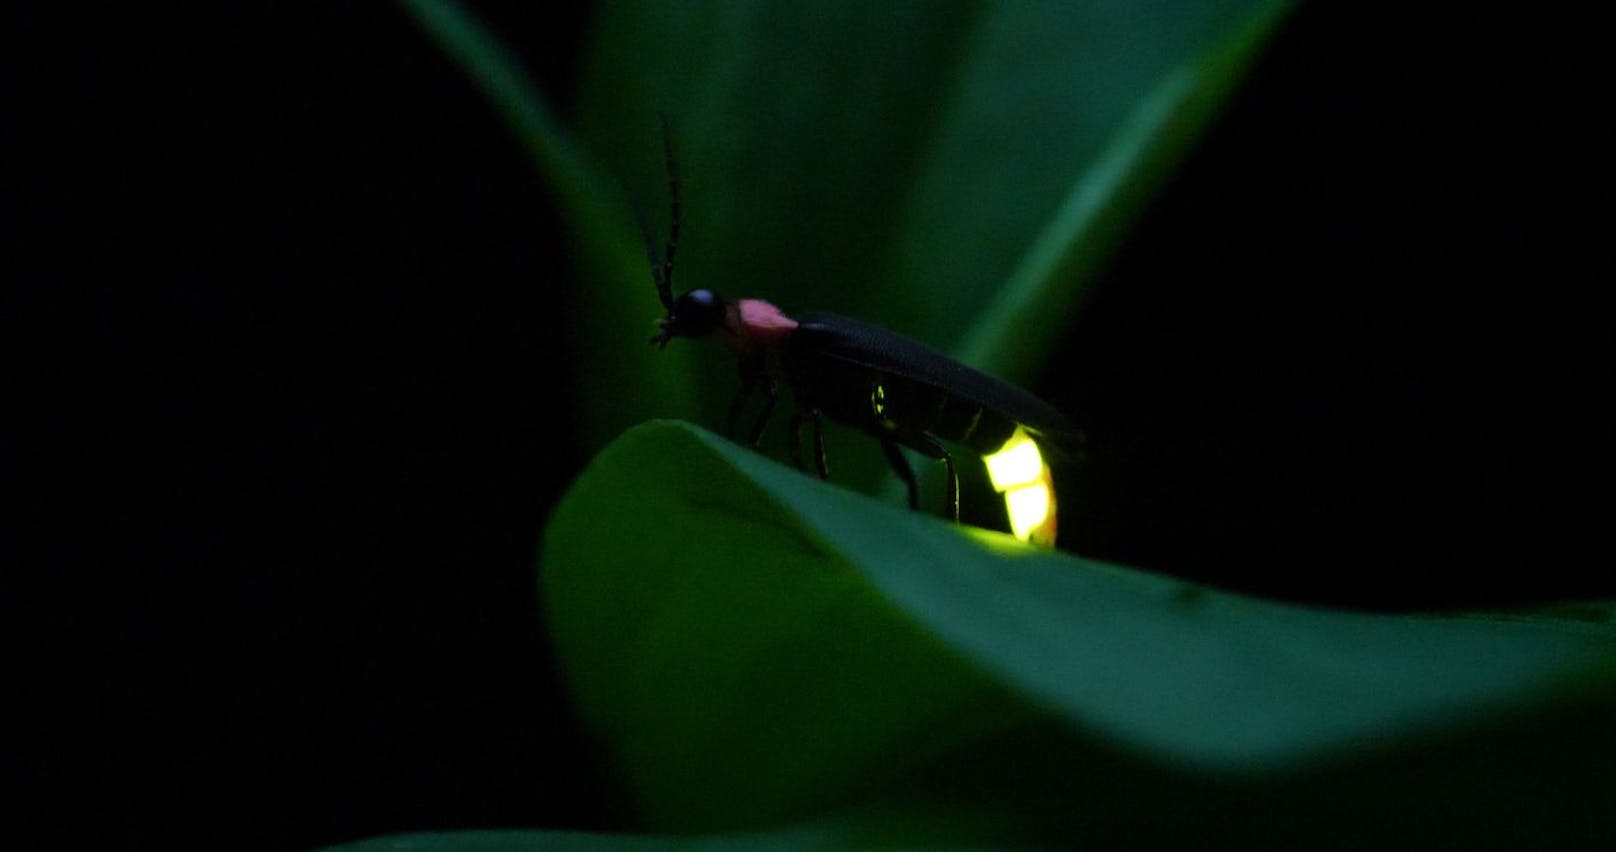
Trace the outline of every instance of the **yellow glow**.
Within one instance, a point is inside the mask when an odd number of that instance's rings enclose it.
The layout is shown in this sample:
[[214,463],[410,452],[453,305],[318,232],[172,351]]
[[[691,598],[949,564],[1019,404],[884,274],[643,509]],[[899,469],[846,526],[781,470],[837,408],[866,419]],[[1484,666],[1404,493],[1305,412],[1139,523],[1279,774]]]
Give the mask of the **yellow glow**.
[[1047,547],[1053,547],[1056,527],[1053,485],[1050,471],[1037,445],[1025,431],[1019,428],[1000,450],[984,458],[994,488],[1004,494],[1012,533],[1020,540]]
[[1030,539],[1049,518],[1051,504],[1049,487],[1041,482],[1011,490],[1005,494],[1006,506],[1008,511],[1012,533],[1019,539],[1025,541]]
[[1036,443],[1024,432],[1018,430],[1012,438],[997,452],[984,458],[994,489],[1003,492],[1014,487],[1040,480],[1044,471],[1044,464]]

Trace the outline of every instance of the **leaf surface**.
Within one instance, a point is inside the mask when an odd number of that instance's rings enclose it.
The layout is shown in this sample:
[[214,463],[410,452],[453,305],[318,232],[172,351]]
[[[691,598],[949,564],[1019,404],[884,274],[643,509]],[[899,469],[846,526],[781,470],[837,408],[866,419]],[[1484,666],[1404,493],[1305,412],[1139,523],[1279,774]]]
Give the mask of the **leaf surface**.
[[[953,525],[818,481],[689,425],[661,421],[634,429],[600,455],[556,511],[543,544],[543,594],[560,659],[583,716],[611,753],[631,794],[654,829],[724,829],[798,817],[895,790],[924,789],[942,766],[1008,781],[994,793],[1020,801],[1015,780],[1025,769],[1080,788],[1118,778],[1117,789],[1192,790],[1210,802],[1250,786],[1323,812],[1343,790],[1405,789],[1409,777],[1473,793],[1477,808],[1511,784],[1477,782],[1475,760],[1488,766],[1519,749],[1564,760],[1557,777],[1611,784],[1612,737],[1583,741],[1616,706],[1616,630],[1583,620],[1379,615],[1303,608],[1238,596],[1155,575],[1025,546],[1003,535]],[[1575,802],[1601,791],[1596,784],[1561,792]],[[1243,818],[1258,820],[1261,796],[1243,805]]]

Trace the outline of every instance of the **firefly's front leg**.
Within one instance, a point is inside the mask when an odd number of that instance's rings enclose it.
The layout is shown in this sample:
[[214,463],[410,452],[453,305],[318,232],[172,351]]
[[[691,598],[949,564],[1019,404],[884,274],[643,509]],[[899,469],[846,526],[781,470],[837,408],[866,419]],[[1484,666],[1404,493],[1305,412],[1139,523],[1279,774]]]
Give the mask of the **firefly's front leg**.
[[777,399],[777,385],[771,381],[767,381],[764,388],[765,398],[764,406],[750,432],[748,442],[749,447],[757,448],[768,420],[771,415]]
[[740,386],[732,399],[727,418],[726,427],[726,438],[735,439],[737,425],[739,417],[755,388],[755,382],[749,379],[743,372]]
[[738,422],[748,400],[760,386],[765,389],[766,399],[764,408],[748,435],[748,445],[757,447],[764,427],[773,408],[776,396],[776,385],[767,375],[765,365],[761,358],[742,358],[738,362],[740,386],[730,405],[727,420],[726,435],[732,439],[736,439]]

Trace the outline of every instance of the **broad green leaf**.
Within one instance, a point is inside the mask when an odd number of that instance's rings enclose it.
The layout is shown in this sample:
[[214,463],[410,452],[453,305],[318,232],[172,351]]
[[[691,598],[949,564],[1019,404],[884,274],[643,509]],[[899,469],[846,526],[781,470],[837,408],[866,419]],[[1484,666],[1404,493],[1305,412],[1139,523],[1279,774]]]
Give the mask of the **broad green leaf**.
[[506,111],[551,180],[585,256],[573,362],[585,433],[595,445],[648,416],[688,415],[716,425],[735,381],[716,353],[697,358],[701,404],[690,399],[688,355],[650,352],[640,339],[661,310],[652,293],[615,173],[659,233],[667,211],[657,114],[671,115],[683,174],[684,225],[675,284],[772,299],[788,310],[826,309],[863,317],[956,353],[1010,381],[1025,381],[1048,353],[1087,284],[1159,180],[1199,132],[1290,4],[1284,0],[1142,0],[1128,3],[803,4],[633,1],[603,4],[591,40],[574,137],[562,132],[499,49],[443,0],[405,1]]
[[[1601,804],[1616,790],[1616,747],[1607,730],[1616,708],[1616,629],[1584,620],[1372,615],[1280,605],[1018,544],[1007,536],[956,526],[810,478],[691,426],[659,421],[632,430],[598,456],[555,512],[544,539],[541,585],[554,643],[577,706],[652,830],[726,830],[800,818],[856,802],[897,801],[970,812],[1060,837],[1194,839],[1197,819],[1215,820],[1227,839],[1332,837],[1395,842],[1423,812],[1436,838],[1491,832],[1505,818],[1558,837],[1616,828]],[[1188,822],[1161,821],[1165,809]]]

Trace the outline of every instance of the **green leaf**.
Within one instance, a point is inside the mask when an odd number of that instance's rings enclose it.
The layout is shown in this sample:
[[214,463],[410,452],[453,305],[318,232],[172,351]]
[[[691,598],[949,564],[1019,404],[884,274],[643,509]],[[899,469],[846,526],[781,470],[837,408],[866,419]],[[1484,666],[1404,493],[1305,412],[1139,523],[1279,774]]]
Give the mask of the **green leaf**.
[[[543,543],[542,588],[555,646],[581,715],[610,755],[630,797],[653,830],[726,830],[803,817],[858,802],[891,802],[968,814],[1062,838],[1197,837],[1195,819],[1213,820],[1232,838],[1324,837],[1396,841],[1414,820],[1434,837],[1485,837],[1507,819],[1555,837],[1616,828],[1603,804],[1616,788],[1616,747],[1607,730],[1616,705],[1616,629],[1583,621],[1370,615],[1280,605],[1022,545],[1006,536],[954,525],[818,481],[688,425],[658,421],[632,430],[598,456],[555,512]],[[1161,821],[1163,808],[1190,822]]]
[[958,354],[1010,381],[1027,380],[1049,351],[1097,270],[1162,177],[1204,126],[1290,4],[1285,0],[1139,0],[1130,3],[832,4],[620,1],[602,6],[590,45],[574,138],[561,131],[502,50],[444,0],[406,0],[406,4],[503,108],[552,183],[584,256],[573,364],[585,431],[594,446],[644,417],[687,414],[715,424],[735,383],[718,357],[701,358],[700,406],[690,400],[692,364],[682,355],[650,352],[641,339],[659,313],[625,201],[608,174],[621,175],[638,207],[660,215],[666,205],[657,114],[671,114],[684,177],[684,229],[675,284],[772,299],[789,311],[825,309],[862,317]]

